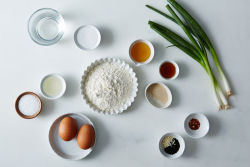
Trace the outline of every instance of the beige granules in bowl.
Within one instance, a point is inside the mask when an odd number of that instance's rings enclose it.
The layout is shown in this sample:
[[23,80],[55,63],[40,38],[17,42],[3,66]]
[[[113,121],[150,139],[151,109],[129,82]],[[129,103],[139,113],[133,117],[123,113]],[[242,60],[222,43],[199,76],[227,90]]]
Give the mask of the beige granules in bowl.
[[169,147],[173,141],[174,137],[172,136],[167,136],[163,138],[162,143],[161,143],[163,148]]
[[166,90],[161,84],[156,83],[151,85],[150,85],[147,90],[147,94],[151,96],[151,98],[152,98],[156,101],[162,105],[166,104],[168,101],[168,94]]
[[123,106],[127,101],[131,95],[131,94],[133,87],[133,81],[132,77],[128,71],[124,67],[119,64],[115,62],[105,62],[103,63],[98,65],[93,68],[88,74],[85,80],[85,85],[84,89],[88,102],[89,102],[98,109],[102,111],[109,112],[116,110]]

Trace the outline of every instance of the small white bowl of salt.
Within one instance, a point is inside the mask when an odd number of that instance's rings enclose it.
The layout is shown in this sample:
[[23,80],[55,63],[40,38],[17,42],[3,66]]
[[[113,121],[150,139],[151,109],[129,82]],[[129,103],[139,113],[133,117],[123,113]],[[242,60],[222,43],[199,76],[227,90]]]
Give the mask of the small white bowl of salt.
[[40,97],[36,94],[32,92],[25,92],[18,96],[17,100],[16,98],[15,106],[16,112],[17,112],[19,116],[25,119],[31,119],[36,117],[37,116],[38,116],[42,109],[42,103]]

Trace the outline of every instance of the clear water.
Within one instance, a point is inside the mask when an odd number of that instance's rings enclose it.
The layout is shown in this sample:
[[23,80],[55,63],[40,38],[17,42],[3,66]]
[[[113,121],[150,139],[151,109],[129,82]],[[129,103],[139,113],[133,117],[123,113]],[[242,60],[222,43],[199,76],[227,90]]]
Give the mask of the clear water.
[[46,40],[52,40],[57,37],[57,34],[58,36],[60,30],[59,25],[56,21],[50,18],[44,18],[40,20],[37,25],[37,32],[41,38],[42,38]]
[[32,14],[29,20],[28,25],[28,30],[29,34],[33,41],[41,45],[51,45],[56,43],[60,40],[63,35],[64,31],[64,20],[63,18],[56,10],[48,8],[44,8],[38,10]]

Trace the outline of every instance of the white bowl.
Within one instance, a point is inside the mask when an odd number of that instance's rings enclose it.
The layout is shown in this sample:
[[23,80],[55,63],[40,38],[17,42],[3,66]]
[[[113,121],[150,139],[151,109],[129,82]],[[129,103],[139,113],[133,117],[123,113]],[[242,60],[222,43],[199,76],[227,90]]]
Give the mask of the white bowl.
[[[166,61],[162,63],[159,68],[159,72],[162,78],[166,79],[167,80],[173,80],[177,78],[179,74],[179,68],[178,64],[174,61]],[[176,71],[174,76],[170,78],[166,78],[161,75],[160,70],[161,66],[165,63],[168,63],[166,62],[172,63],[175,67]]]
[[[135,64],[135,65],[139,66],[142,65],[147,64],[152,61],[152,60],[154,56],[154,48],[151,42],[147,40],[139,39],[137,40],[136,40],[130,45],[129,50],[129,54],[130,58]],[[148,45],[150,49],[151,53],[149,58],[144,62],[138,62],[133,59],[131,55],[131,50],[134,45],[135,44],[140,42],[142,42]]]
[[[75,160],[79,160],[86,157],[88,155],[91,153],[94,147],[94,146],[86,150],[81,149],[78,145],[77,142],[76,137],[73,139],[69,141],[64,141],[60,138],[58,130],[61,121],[64,117],[69,116],[75,119],[77,123],[78,130],[84,124],[89,124],[93,126],[94,128],[94,125],[88,117],[81,113],[68,113],[70,114],[65,114],[57,118],[52,124],[49,131],[49,142],[51,147],[56,154],[61,157],[65,159]],[[96,138],[95,141],[96,143]]]
[[[92,50],[98,47],[100,43],[101,39],[101,34],[99,30],[95,26],[91,25],[85,25],[80,27],[75,31],[74,36],[74,40],[76,44],[80,49],[87,50]],[[84,34],[84,31],[89,31],[87,36],[86,38],[86,34]],[[91,42],[88,44],[86,44],[86,41]],[[95,40],[93,44],[93,41],[89,38],[92,38],[92,40]],[[97,39],[94,39],[95,38]]]
[[[186,132],[190,137],[195,138],[199,138],[203,137],[208,133],[209,129],[209,122],[206,116],[202,114],[198,113],[193,113],[189,115],[188,115],[184,122],[184,128]],[[197,119],[200,123],[200,125],[199,129],[195,130],[192,130],[189,126],[189,121],[192,119]]]
[[[40,83],[40,90],[42,94],[45,98],[50,99],[52,100],[57,99],[63,96],[66,90],[66,83],[64,79],[61,75],[53,73],[54,74],[45,75],[47,76],[43,77]],[[56,96],[48,96],[43,90],[43,83],[46,78],[51,77],[49,76],[53,76],[58,78],[58,80],[59,78],[62,84],[62,91]]]
[[[172,102],[172,94],[169,88],[163,83],[159,82],[154,82],[156,83],[151,83],[148,85],[147,86],[145,90],[145,97],[147,101],[155,107],[158,108],[165,108],[169,107]],[[166,104],[161,104],[157,102],[149,95],[147,91],[150,86],[154,84],[159,84],[164,87],[168,95],[168,100]]]
[[[121,113],[129,107],[133,103],[135,98],[137,94],[138,88],[138,84],[136,75],[132,68],[127,64],[123,61],[119,59],[111,58],[105,58],[97,60],[94,62],[89,66],[87,68],[84,72],[81,83],[81,93],[83,96],[83,98],[88,106],[94,111],[99,113],[108,114],[117,114]],[[125,104],[118,109],[113,111],[103,111],[96,107],[89,101],[85,92],[85,80],[88,76],[88,74],[92,69],[101,64],[106,62],[112,62],[116,63],[122,67],[124,67],[133,79],[133,86],[130,97]]]
[[[182,156],[183,153],[185,149],[185,142],[183,138],[178,134],[174,133],[168,133],[164,135],[163,135],[160,140],[159,143],[159,149],[162,154],[163,155],[168,158],[170,159],[174,159],[179,157]],[[172,155],[165,152],[164,149],[161,144],[164,137],[166,137],[167,136],[172,136],[178,140],[180,145],[180,147],[178,151],[178,152]]]

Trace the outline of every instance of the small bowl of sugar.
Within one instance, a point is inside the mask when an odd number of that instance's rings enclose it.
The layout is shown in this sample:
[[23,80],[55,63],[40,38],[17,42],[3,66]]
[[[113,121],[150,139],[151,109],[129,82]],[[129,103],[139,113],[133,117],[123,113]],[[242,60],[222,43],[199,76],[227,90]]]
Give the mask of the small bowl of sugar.
[[36,94],[32,92],[25,92],[18,96],[17,100],[16,98],[15,106],[16,112],[17,112],[19,116],[25,119],[30,119],[34,118],[38,116],[42,109],[42,102],[39,96]]

